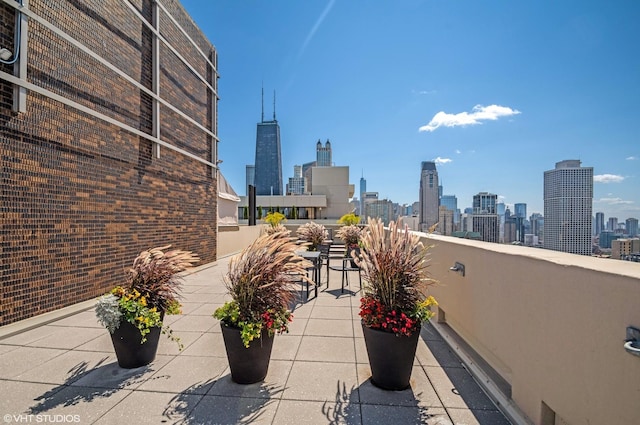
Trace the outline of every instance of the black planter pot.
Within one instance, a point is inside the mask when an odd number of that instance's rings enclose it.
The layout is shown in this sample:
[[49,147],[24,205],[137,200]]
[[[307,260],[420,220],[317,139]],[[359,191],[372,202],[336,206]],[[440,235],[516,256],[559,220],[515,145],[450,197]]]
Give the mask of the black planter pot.
[[159,339],[161,332],[161,328],[157,327],[151,328],[149,333],[146,336],[146,341],[141,344],[142,338],[139,329],[129,322],[123,321],[111,336],[112,341],[117,358],[120,367],[130,369],[147,365],[152,362],[155,358],[158,346]]
[[248,348],[245,347],[242,341],[240,328],[225,325],[221,322],[221,327],[231,373],[232,380],[239,384],[250,384],[263,381],[267,374],[273,343],[274,335],[269,336],[268,331],[263,330],[260,338],[251,342]]
[[410,385],[410,379],[420,332],[417,328],[411,336],[397,336],[392,333],[370,328],[362,324],[363,331],[372,375],[371,381],[373,385],[386,390],[393,390],[397,391],[407,389]]

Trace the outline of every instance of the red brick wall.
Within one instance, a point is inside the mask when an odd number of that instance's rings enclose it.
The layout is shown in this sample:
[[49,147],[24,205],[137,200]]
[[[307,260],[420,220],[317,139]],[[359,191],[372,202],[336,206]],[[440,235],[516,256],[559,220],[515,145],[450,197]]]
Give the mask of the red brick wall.
[[[11,112],[13,87],[0,78],[0,189],[2,202],[0,206],[0,326],[101,295],[122,281],[125,270],[141,250],[166,244],[196,252],[205,263],[216,259],[216,174],[206,165],[164,147],[159,158],[152,157],[152,143],[119,127],[33,92],[28,93],[26,113]],[[28,81],[149,134],[152,128],[151,98],[127,81],[34,20],[29,20],[28,63]],[[151,33],[121,0],[29,0],[30,9],[109,61],[146,87],[151,88],[152,68]],[[214,95],[167,48],[161,47],[160,76],[162,97],[202,125],[210,128]],[[166,107],[161,107],[161,138],[205,160],[211,160],[213,140],[194,125]],[[213,74],[212,68],[161,11],[161,34],[205,77]],[[205,54],[211,54],[213,46],[194,25],[177,1],[164,0],[164,4]],[[0,44],[12,46],[14,15],[12,7],[0,3]],[[144,17],[151,19],[151,0],[133,2]],[[12,66],[0,65],[0,70],[12,73]]]

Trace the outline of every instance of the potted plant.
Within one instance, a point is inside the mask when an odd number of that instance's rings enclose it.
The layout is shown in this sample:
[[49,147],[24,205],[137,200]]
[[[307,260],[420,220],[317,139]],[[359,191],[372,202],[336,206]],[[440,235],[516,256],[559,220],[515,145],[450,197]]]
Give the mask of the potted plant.
[[264,231],[267,233],[275,233],[283,231],[289,232],[281,222],[286,221],[285,215],[279,212],[272,212],[266,215],[264,220],[266,224]]
[[[360,251],[359,245],[362,232],[361,228],[353,224],[340,227],[336,233],[336,236],[343,240],[345,243],[345,256],[351,259],[351,263],[352,267],[356,267],[353,257],[359,255]],[[355,255],[351,253],[355,251]]]
[[400,219],[389,224],[388,238],[381,220],[368,218],[368,226],[361,238],[361,256],[358,262],[366,283],[363,288],[364,295],[361,300],[360,314],[372,375],[371,382],[380,388],[392,390],[402,390],[408,388],[416,349],[422,322],[430,319],[433,314],[429,308],[437,304],[434,298],[426,295],[427,286],[435,282],[428,276],[428,250],[420,241],[417,235],[410,232],[406,225],[403,230]]
[[302,225],[298,228],[297,233],[298,237],[302,240],[309,242],[308,251],[317,251],[319,245],[321,245],[324,241],[328,239],[328,232],[324,225],[313,222],[309,222]]
[[347,226],[352,225],[356,225],[360,223],[360,217],[356,215],[353,213],[349,213],[344,215],[338,220],[338,223]]
[[200,259],[191,252],[179,250],[168,250],[171,246],[164,246],[141,252],[134,261],[132,266],[126,273],[126,281],[123,285],[115,287],[107,294],[98,299],[95,309],[98,320],[110,332],[119,365],[124,368],[134,368],[146,365],[153,361],[155,357],[160,333],[164,333],[171,339],[177,342],[180,350],[183,346],[168,326],[163,326],[164,314],[180,314],[181,305],[178,300],[181,278],[176,274],[191,267]]
[[289,232],[277,232],[260,236],[237,256],[231,259],[227,274],[224,279],[225,285],[232,299],[214,312],[214,317],[220,320],[222,332],[233,381],[242,384],[248,384],[263,381],[267,373],[275,333],[288,332],[288,324],[293,318],[289,306],[294,297],[293,286],[296,278],[308,281],[306,269],[312,265],[294,252],[299,248],[289,237]]

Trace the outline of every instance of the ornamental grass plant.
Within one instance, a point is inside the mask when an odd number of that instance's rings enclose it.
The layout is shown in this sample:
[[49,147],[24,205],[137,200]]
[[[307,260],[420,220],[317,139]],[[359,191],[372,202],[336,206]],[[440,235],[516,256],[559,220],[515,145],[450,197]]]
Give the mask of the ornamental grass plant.
[[285,215],[279,212],[270,212],[264,219],[266,224],[263,229],[265,233],[271,234],[280,232],[285,231],[290,233],[282,223],[282,222],[286,221]]
[[339,228],[336,233],[336,236],[344,241],[346,246],[352,247],[356,247],[359,243],[361,238],[362,233],[362,229],[356,225],[347,225]]
[[312,221],[304,224],[299,227],[297,231],[297,236],[302,240],[309,242],[309,247],[307,248],[311,251],[316,251],[318,246],[328,239],[328,232],[323,224],[316,223]]
[[[112,334],[118,329],[123,322],[128,322],[138,328],[142,337],[142,343],[146,342],[146,336],[152,327],[162,327],[162,323],[164,314],[181,314],[181,305],[179,301],[179,292],[182,282],[179,273],[191,267],[199,260],[198,256],[189,251],[175,250],[169,250],[169,245],[141,252],[135,259],[131,268],[127,270],[125,283],[114,288],[107,294],[98,299],[95,309],[98,320]],[[161,330],[180,345],[179,338],[175,337],[169,327],[165,327]]]
[[301,279],[313,283],[307,276],[306,269],[313,265],[294,252],[300,248],[289,236],[289,231],[270,234],[264,233],[238,255],[230,260],[228,272],[224,279],[225,285],[232,299],[216,310],[214,316],[225,325],[240,328],[243,343],[247,348],[252,341],[260,337],[263,329],[268,331],[270,336],[275,333],[288,332],[288,325],[293,317],[289,308],[295,296],[293,285]]
[[409,231],[408,226],[402,226],[401,218],[389,224],[388,236],[381,220],[369,218],[367,227],[363,233],[360,242],[361,250],[360,257],[356,262],[361,268],[365,284],[363,288],[364,295],[361,301],[360,315],[365,326],[401,335],[410,335],[415,331],[419,331],[422,322],[430,319],[433,314],[429,308],[437,304],[436,300],[427,294],[427,287],[435,282],[428,272],[428,247],[424,246],[417,235]]

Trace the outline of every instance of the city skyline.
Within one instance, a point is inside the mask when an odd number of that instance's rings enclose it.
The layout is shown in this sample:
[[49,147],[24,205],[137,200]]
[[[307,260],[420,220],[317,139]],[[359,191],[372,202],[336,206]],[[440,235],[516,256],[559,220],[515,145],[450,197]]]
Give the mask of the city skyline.
[[350,182],[355,185],[363,175],[370,190],[401,205],[418,201],[421,161],[436,161],[444,195],[456,195],[460,209],[470,206],[474,194],[485,191],[496,194],[505,204],[526,203],[528,215],[543,212],[543,173],[559,161],[575,159],[594,169],[593,211],[623,220],[640,216],[640,192],[638,188],[640,153],[635,121],[640,112],[640,57],[631,54],[640,31],[635,24],[640,16],[640,4],[626,0],[616,8],[602,8],[597,4],[572,1],[557,3],[500,4],[472,2],[442,3],[427,1],[363,4],[359,2],[313,1],[301,3],[282,1],[237,3],[224,0],[210,3],[183,0],[184,6],[218,49],[220,80],[219,122],[221,170],[231,185],[241,191],[244,186],[245,166],[252,163],[255,118],[260,112],[260,89],[263,84],[277,91],[285,180],[293,166],[313,160],[316,140],[332,140],[334,164],[350,166]]

